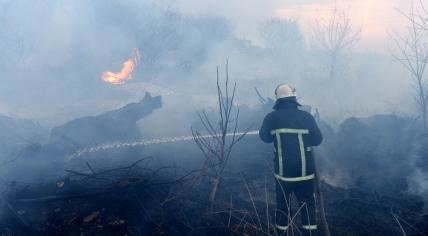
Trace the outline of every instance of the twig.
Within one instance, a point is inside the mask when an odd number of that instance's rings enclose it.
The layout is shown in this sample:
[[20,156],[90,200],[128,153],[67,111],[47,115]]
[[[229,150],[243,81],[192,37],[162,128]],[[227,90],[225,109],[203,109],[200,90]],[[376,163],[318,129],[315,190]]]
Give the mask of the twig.
[[232,194],[230,197],[230,203],[229,212],[228,225],[226,226],[230,227],[232,212],[233,203],[232,198]]
[[416,228],[405,220],[400,217],[397,215],[395,216],[402,222],[412,229],[416,232],[423,236],[426,236],[426,234],[422,232],[418,229]]
[[250,197],[251,202],[257,217],[260,228],[261,230],[262,228],[261,221],[259,215],[259,214],[255,205],[255,203],[253,199],[253,197],[250,190],[249,189],[248,185],[245,178],[244,178],[241,173],[241,176],[244,182],[246,188]]
[[400,222],[395,214],[391,212],[391,214],[394,218],[399,226],[402,234],[405,236],[406,236],[406,234]]
[[258,87],[254,87],[255,91],[258,96],[261,103],[264,104],[266,103],[266,99],[261,95],[257,88]]
[[86,163],[87,167],[89,168],[93,175],[96,175],[96,173],[89,163],[87,161]]
[[315,178],[315,187],[316,193],[318,197],[318,201],[319,201],[318,207],[320,211],[320,218],[322,226],[326,236],[330,236],[331,235],[327,221],[325,211],[324,200],[323,195],[321,189],[320,183],[320,179],[319,172],[316,163],[315,151],[312,152],[313,158],[313,162]]
[[265,194],[266,210],[267,226],[267,232],[269,235],[270,231],[270,223],[269,206],[268,199],[267,184],[267,180],[265,175],[265,187],[264,185],[265,189]]
[[27,228],[31,227],[30,226],[30,224],[22,217],[18,214],[10,203],[6,202],[6,205],[10,212],[12,212],[13,215]]
[[77,175],[78,176],[82,176],[86,177],[90,179],[92,178],[93,179],[103,180],[110,181],[110,179],[106,178],[104,178],[98,177],[93,174],[89,174],[83,173],[77,171],[69,170],[64,170],[67,172],[71,174]]

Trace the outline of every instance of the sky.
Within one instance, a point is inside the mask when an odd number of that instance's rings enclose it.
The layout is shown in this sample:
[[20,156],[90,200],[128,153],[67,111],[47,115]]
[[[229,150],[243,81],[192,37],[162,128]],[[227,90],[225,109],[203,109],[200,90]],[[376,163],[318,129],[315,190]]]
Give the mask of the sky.
[[[253,0],[249,1],[235,0],[179,0],[172,4],[184,13],[196,15],[211,15],[225,17],[234,25],[236,32],[239,37],[251,40],[256,44],[260,42],[258,33],[260,24],[269,19],[275,17],[290,19],[297,19],[305,33],[309,38],[312,31],[313,26],[317,19],[322,19],[330,14],[334,8],[335,0],[306,0],[302,1],[292,0]],[[361,34],[360,49],[374,51],[387,51],[389,46],[391,33],[401,33],[404,29],[405,21],[398,9],[406,11],[410,6],[410,1],[406,0],[337,0],[337,7],[338,11],[345,12],[352,20],[356,29],[361,29]]]

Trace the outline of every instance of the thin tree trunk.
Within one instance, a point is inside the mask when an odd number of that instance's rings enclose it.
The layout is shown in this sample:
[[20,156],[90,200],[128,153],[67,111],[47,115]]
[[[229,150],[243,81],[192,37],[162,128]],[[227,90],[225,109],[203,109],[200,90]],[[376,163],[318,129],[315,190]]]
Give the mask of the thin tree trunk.
[[220,184],[220,177],[222,176],[218,175],[217,176],[214,180],[214,184],[212,190],[211,188],[210,199],[211,204],[214,204],[215,200],[215,198],[219,184]]
[[320,182],[320,178],[318,170],[316,163],[316,158],[313,151],[313,160],[315,176],[315,186],[316,194],[318,198],[318,206],[320,215],[320,219],[321,223],[325,236],[331,236],[328,225],[326,217],[325,210],[323,195],[321,189]]
[[423,125],[424,135],[428,134],[427,133],[427,113],[426,108],[423,112]]
[[[222,177],[233,146],[243,138],[247,134],[245,133],[237,135],[239,108],[237,112],[235,120],[231,120],[231,115],[234,105],[236,86],[235,82],[232,91],[229,91],[229,83],[228,64],[226,61],[226,76],[225,89],[222,91],[219,80],[218,66],[217,69],[217,90],[219,114],[219,120],[217,124],[213,124],[205,112],[199,113],[199,117],[206,131],[209,135],[208,139],[198,132],[192,130],[192,134],[198,147],[203,153],[206,159],[203,170],[200,172],[203,174],[207,163],[212,164],[209,169],[213,170],[213,182],[211,187],[211,191],[209,195],[209,200],[211,204],[210,211],[213,212],[216,200],[216,194],[222,181]],[[232,141],[227,143],[226,138],[229,129],[233,130]],[[231,122],[234,126],[230,127]],[[213,141],[208,140],[212,138]]]
[[211,204],[210,209],[211,214],[214,210],[215,203],[216,193],[220,184],[222,175],[223,174],[223,170],[221,169],[214,180],[213,187],[211,191],[209,199]]
[[427,106],[426,102],[422,102],[422,106],[423,106],[421,110],[422,110],[422,118],[424,135],[428,134],[427,133]]
[[419,100],[420,110],[422,114],[422,119],[424,135],[428,134],[427,133],[427,101],[424,89],[424,86],[423,86],[421,77],[418,77],[418,87],[419,97],[418,95]]
[[219,168],[220,168],[216,175],[214,182],[214,184],[212,190],[210,194],[210,198],[211,205],[210,212],[212,213],[214,209],[216,193],[218,189],[219,184],[220,184],[224,169],[226,164],[225,161],[225,142],[227,127],[227,122],[226,125],[222,126],[222,135],[220,151],[220,159],[219,157],[220,163]]

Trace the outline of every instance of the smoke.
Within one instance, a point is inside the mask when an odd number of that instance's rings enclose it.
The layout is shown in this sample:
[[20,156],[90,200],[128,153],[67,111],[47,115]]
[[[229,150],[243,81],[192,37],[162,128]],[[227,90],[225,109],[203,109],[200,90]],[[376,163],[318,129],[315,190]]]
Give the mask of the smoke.
[[[238,82],[241,103],[257,104],[252,88],[256,85],[266,96],[271,94],[277,83],[286,81],[296,84],[302,101],[324,109],[325,116],[342,118],[346,110],[347,116],[356,114],[361,115],[393,109],[391,104],[401,103],[410,89],[401,68],[394,63],[386,51],[381,54],[371,53],[369,49],[362,52],[351,52],[347,55],[349,62],[344,77],[348,87],[341,86],[342,94],[353,94],[343,99],[344,105],[332,104],[319,98],[318,87],[326,83],[321,77],[324,73],[322,66],[323,55],[311,49],[311,32],[299,29],[311,26],[303,18],[284,22],[285,27],[272,25],[272,18],[278,16],[277,10],[295,6],[296,1],[260,1],[244,4],[238,1],[210,2],[202,4],[198,1],[128,1],[124,2],[110,1],[60,1],[46,0],[29,7],[27,1],[2,0],[0,6],[2,31],[0,35],[0,47],[3,53],[0,57],[0,67],[6,76],[1,79],[0,96],[7,111],[15,116],[36,119],[49,128],[79,116],[96,114],[137,99],[143,92],[129,91],[129,87],[142,87],[139,83],[149,83],[180,94],[189,94],[197,100],[201,97],[214,96],[215,91],[212,87],[216,65],[223,65],[227,57],[231,64],[231,77]],[[129,86],[115,87],[100,82],[101,72],[114,68],[119,69],[123,60],[133,48],[138,48],[144,56],[141,65],[135,70],[134,81]],[[373,101],[379,87],[388,87],[385,94]],[[278,30],[282,36],[269,39],[269,31]],[[207,105],[202,102],[195,101],[195,106]],[[290,42],[283,45],[282,40]]]
[[409,189],[412,193],[425,197],[425,200],[427,200],[426,198],[428,191],[428,174],[420,169],[415,169],[414,173],[408,178],[409,184]]
[[[338,75],[334,80],[330,79],[326,63],[328,56],[313,39],[314,15],[321,18],[330,13],[334,1],[310,1],[307,5],[295,0],[282,1],[276,0],[243,2],[238,0],[204,1],[191,0],[169,1],[143,1],[137,0],[121,1],[105,0],[85,1],[45,0],[32,4],[24,0],[0,0],[0,68],[2,72],[0,91],[0,113],[34,120],[49,129],[79,117],[96,115],[139,100],[147,90],[155,95],[162,95],[163,107],[138,123],[146,138],[157,138],[189,135],[189,128],[197,122],[195,111],[202,109],[216,110],[216,70],[218,65],[221,79],[225,77],[225,62],[229,61],[229,75],[231,80],[237,82],[237,102],[243,110],[257,109],[260,104],[253,88],[257,87],[263,95],[273,97],[273,91],[277,84],[287,82],[295,85],[301,103],[318,108],[322,120],[336,124],[351,116],[365,117],[381,113],[415,115],[413,92],[408,74],[398,62],[394,61],[389,50],[374,47],[380,40],[384,46],[389,43],[388,29],[384,20],[372,35],[363,12],[355,10],[349,15],[357,27],[361,27],[362,37],[356,46],[342,52],[337,65]],[[124,59],[128,57],[133,48],[137,48],[143,57],[133,72],[133,79],[117,86],[103,82],[101,76],[104,71],[120,71]],[[396,16],[390,11],[396,6],[402,6],[402,0],[396,0],[390,5],[385,1],[376,6],[382,9],[382,17]],[[240,116],[256,129],[261,121],[253,117]],[[349,1],[362,11],[371,3],[367,1]],[[370,22],[379,19],[371,15]]]

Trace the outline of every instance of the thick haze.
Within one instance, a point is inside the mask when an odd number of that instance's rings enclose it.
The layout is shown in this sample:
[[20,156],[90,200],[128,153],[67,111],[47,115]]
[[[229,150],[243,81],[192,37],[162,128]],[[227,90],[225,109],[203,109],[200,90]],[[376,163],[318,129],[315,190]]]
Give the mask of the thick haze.
[[[300,21],[305,32],[311,31],[311,25],[316,19],[330,14],[334,6],[335,0],[309,0],[305,1],[287,0],[264,0],[248,1],[242,4],[242,1],[236,0],[201,1],[195,0],[179,0],[175,5],[183,12],[193,14],[211,15],[224,17],[228,19],[235,25],[236,33],[241,37],[251,39],[257,42],[260,41],[260,37],[257,26],[270,17],[291,18],[295,18]],[[403,0],[338,0],[337,7],[348,12],[354,21],[354,23],[362,28],[362,48],[366,50],[372,50],[376,51],[387,50],[385,43],[390,40],[388,33],[397,30],[402,32],[405,20],[397,9],[405,10],[409,8],[409,1]]]
[[[191,135],[190,127],[202,127],[195,112],[204,108],[210,115],[217,114],[216,69],[218,65],[221,82],[225,77],[225,65],[228,60],[230,80],[237,82],[235,105],[241,108],[240,131],[249,126],[254,130],[259,128],[264,112],[254,89],[256,86],[263,96],[273,98],[275,86],[285,82],[295,85],[300,103],[317,109],[321,118],[319,123],[325,132],[326,153],[333,170],[338,160],[338,173],[329,173],[339,182],[360,163],[365,170],[367,163],[381,163],[381,169],[401,163],[411,170],[419,170],[409,180],[415,192],[428,193],[428,175],[417,161],[425,157],[428,140],[416,138],[419,127],[415,121],[419,119],[412,80],[407,70],[392,56],[396,48],[392,36],[406,33],[406,17],[399,11],[408,12],[411,2],[403,0],[351,0],[333,1],[261,0],[254,1],[230,0],[91,0],[38,0],[0,0],[0,160],[14,161],[13,157],[22,158],[15,166],[43,170],[57,164],[44,157],[56,157],[74,153],[75,143],[68,140],[66,135],[49,136],[50,130],[77,118],[101,114],[140,100],[148,92],[155,96],[162,95],[162,107],[130,126],[133,131],[141,130],[136,137],[147,139]],[[351,33],[360,32],[353,44],[336,54],[332,74],[331,55],[314,35],[316,23],[328,21],[335,12],[348,16],[351,21]],[[133,79],[121,84],[109,84],[101,79],[105,71],[120,72],[123,63],[132,57],[142,54],[132,74]],[[175,147],[153,147],[153,156],[168,156],[157,151],[172,152],[182,160],[195,155],[182,153],[177,147],[188,148],[178,142]],[[126,155],[126,149],[106,150],[106,157]],[[125,134],[130,133],[115,123],[105,123],[107,127],[114,127]],[[80,124],[87,124],[82,118],[77,126],[86,133],[95,133]],[[391,159],[389,153],[406,146],[406,152],[396,151],[396,159]],[[392,168],[388,173],[395,177],[402,169]],[[26,163],[25,156],[34,158],[36,166]],[[103,122],[95,118],[88,127],[94,127]],[[12,180],[18,171],[8,167]],[[106,140],[115,141],[116,135],[109,136]],[[57,166],[58,173],[63,173],[64,168]],[[379,154],[378,158],[372,158],[372,153]],[[355,158],[348,158],[349,151]],[[355,143],[360,145],[352,151]]]
[[[218,64],[223,74],[225,59],[229,58],[231,78],[238,82],[238,103],[251,105],[258,104],[252,87],[256,86],[267,96],[272,96],[272,91],[279,82],[290,82],[296,85],[301,101],[319,108],[323,117],[339,120],[352,115],[363,116],[381,112],[407,113],[412,114],[414,110],[410,82],[407,72],[392,59],[389,49],[391,41],[388,32],[402,32],[404,23],[395,8],[408,9],[407,1],[375,1],[364,0],[338,1],[338,8],[349,13],[355,27],[361,29],[361,39],[356,46],[343,55],[344,65],[340,83],[323,81],[323,55],[314,45],[312,31],[316,19],[329,15],[334,5],[333,1],[278,1],[269,0],[249,1],[228,0],[214,1],[181,0],[177,1],[69,1],[45,0],[36,2],[19,0],[0,0],[0,68],[2,72],[0,91],[0,114],[16,117],[32,119],[50,128],[77,117],[96,114],[140,99],[146,91],[163,95],[165,108],[184,120],[193,116],[196,109],[215,105],[215,68]],[[123,85],[113,85],[103,82],[100,77],[103,71],[111,70],[118,71],[123,61],[131,55],[133,48],[139,48],[143,59],[134,72],[134,79]],[[262,33],[266,22],[273,18],[289,20],[289,41],[274,48]],[[325,98],[319,91],[328,88],[336,91],[337,99]],[[168,113],[159,111],[150,122],[164,122]],[[181,130],[188,130],[189,122],[183,121]]]

